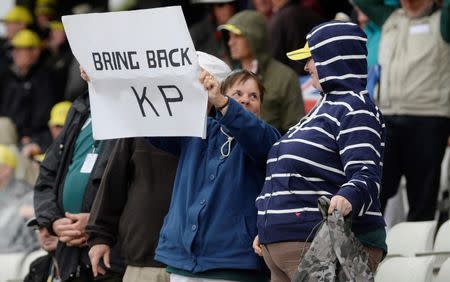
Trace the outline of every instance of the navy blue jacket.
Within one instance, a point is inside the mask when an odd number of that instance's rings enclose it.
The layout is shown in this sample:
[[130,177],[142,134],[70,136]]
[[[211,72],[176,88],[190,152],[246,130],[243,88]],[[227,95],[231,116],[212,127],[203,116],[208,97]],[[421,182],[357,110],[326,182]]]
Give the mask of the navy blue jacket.
[[319,80],[323,90],[321,101],[312,111],[275,144],[269,153],[267,164],[267,177],[261,194],[256,201],[258,212],[258,229],[260,242],[264,244],[285,241],[303,241],[307,239],[314,228],[322,219],[317,206],[317,200],[322,194],[330,198],[336,195],[344,196],[352,205],[352,230],[357,235],[384,228],[385,223],[380,210],[379,196],[385,135],[385,127],[382,115],[367,94],[366,88],[367,68],[366,35],[356,24],[334,21],[322,24],[312,30],[307,37],[309,47],[316,66]]
[[[278,131],[246,110],[231,98],[229,108],[224,116],[218,115],[216,119],[208,118],[207,135],[206,139],[188,137],[151,139],[152,143],[179,156],[179,161],[170,208],[161,231],[155,259],[170,266],[193,272],[200,272],[212,269],[261,269],[261,260],[252,251],[252,241],[257,233],[255,200],[260,192],[264,182],[265,166],[268,151],[280,136]],[[227,155],[227,137],[223,132],[234,138],[231,142],[231,151],[228,157],[222,157],[221,150]]]

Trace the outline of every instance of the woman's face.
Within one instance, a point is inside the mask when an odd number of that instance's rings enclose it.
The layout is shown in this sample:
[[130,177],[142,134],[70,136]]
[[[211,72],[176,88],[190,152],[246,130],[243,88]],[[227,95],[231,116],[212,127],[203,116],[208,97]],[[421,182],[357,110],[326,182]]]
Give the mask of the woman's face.
[[305,71],[309,72],[310,76],[311,76],[312,82],[313,87],[320,91],[324,91],[323,90],[320,84],[318,75],[317,70],[315,66],[314,60],[311,58],[309,58],[305,66]]
[[231,32],[230,31],[229,36],[228,44],[230,51],[230,52],[232,59],[237,60],[249,59],[253,57],[251,50],[248,40],[243,36],[241,35],[237,35]]
[[257,82],[253,79],[249,79],[244,82],[239,80],[227,90],[225,94],[229,97],[240,103],[244,108],[258,117],[260,116],[261,106],[261,94],[258,87]]

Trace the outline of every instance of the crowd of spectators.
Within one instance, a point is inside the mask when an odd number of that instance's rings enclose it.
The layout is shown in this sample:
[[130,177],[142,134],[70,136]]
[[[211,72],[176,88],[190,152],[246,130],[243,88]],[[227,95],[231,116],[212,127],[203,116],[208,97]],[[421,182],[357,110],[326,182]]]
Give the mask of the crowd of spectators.
[[[379,191],[365,198],[352,192],[332,191],[350,199],[356,214],[383,212],[387,201],[397,193],[401,177],[405,177],[410,210],[407,219],[411,221],[436,219],[441,165],[450,135],[450,0],[172,0],[172,1],[108,1],[16,0],[5,15],[0,15],[5,32],[0,39],[0,253],[30,252],[41,247],[50,254],[35,263],[26,281],[92,281],[98,274],[106,281],[142,281],[141,267],[156,270],[149,279],[169,281],[162,267],[168,266],[171,281],[196,281],[194,278],[223,279],[231,281],[264,281],[267,272],[253,272],[263,261],[252,253],[252,241],[258,233],[256,222],[258,213],[259,236],[268,228],[267,218],[298,220],[300,212],[288,219],[266,213],[293,203],[278,200],[276,193],[291,193],[316,181],[300,175],[305,172],[315,174],[313,167],[340,166],[332,156],[321,164],[323,151],[341,149],[336,157],[347,158],[345,152],[357,148],[367,148],[356,162],[364,162],[367,178],[377,179],[373,187],[366,188],[355,182],[367,182],[359,177],[351,185],[367,192]],[[61,20],[61,15],[139,9],[181,5],[196,50],[216,56],[198,54],[201,67],[207,72],[199,79],[208,92],[211,110],[207,129],[214,133],[205,144],[188,139],[165,140],[139,138],[99,141],[93,139],[86,80],[89,79],[72,54]],[[333,109],[339,105],[351,110],[367,97],[378,106],[367,109],[361,106],[366,115],[376,117],[378,138],[383,139],[381,144],[367,141],[354,144],[360,136],[348,139],[349,131],[375,131],[363,121],[358,126],[335,120]],[[310,44],[322,42],[328,25],[345,24],[359,26],[365,33],[351,36],[364,39],[364,48],[340,49],[339,44],[327,49],[326,56]],[[307,167],[276,166],[280,171],[263,179],[268,156],[278,160],[284,153],[272,149],[282,147],[286,143],[303,143],[302,151],[322,155],[313,162],[300,157]],[[234,213],[208,211],[212,232],[200,227],[199,218],[209,208],[208,198],[197,203],[188,202],[206,196],[203,190],[247,186],[249,192],[240,198],[218,193],[211,197],[212,205],[234,205]],[[318,72],[327,77],[318,76],[320,100],[311,112],[305,109],[301,78]],[[308,240],[286,230],[276,233],[281,223],[263,234],[262,243],[273,248],[277,238],[285,231],[282,241]],[[227,258],[216,253],[231,254],[252,264],[243,272],[230,263],[227,268],[211,271],[208,267]],[[273,192],[272,178],[290,174],[286,191]],[[99,158],[88,173],[80,173],[87,154],[96,153]],[[353,60],[341,73],[326,68],[338,60]],[[372,172],[365,157],[374,153],[382,173]],[[273,249],[261,248],[257,236],[253,246],[267,262]],[[350,100],[328,100],[324,93],[353,95]],[[293,50],[309,50],[308,64],[291,58],[300,58]],[[292,269],[280,271],[273,281],[283,281],[293,275]],[[377,221],[374,236],[379,244],[384,222]],[[204,261],[192,249],[208,249],[211,253]],[[217,158],[201,153],[220,146]],[[232,91],[249,91],[254,95],[234,97]],[[228,229],[240,227],[239,243]],[[350,87],[344,83],[349,77],[361,79]],[[227,120],[231,114],[242,123],[239,126]],[[324,119],[338,124],[338,129],[330,129]],[[290,209],[304,207],[305,197]],[[225,161],[235,160],[229,168],[221,167]],[[139,250],[147,235],[149,247]],[[215,95],[219,92],[229,97],[226,101]],[[216,247],[209,239],[222,238]],[[307,179],[307,184],[297,183],[297,178]],[[182,250],[189,240],[192,250]],[[343,30],[333,31],[327,36],[333,37]],[[298,245],[283,245],[286,251]],[[355,63],[362,55],[365,63]],[[318,195],[329,195],[323,191],[313,192]],[[176,228],[189,228],[189,234]],[[314,130],[318,137],[306,134]],[[181,222],[179,215],[188,212]]]

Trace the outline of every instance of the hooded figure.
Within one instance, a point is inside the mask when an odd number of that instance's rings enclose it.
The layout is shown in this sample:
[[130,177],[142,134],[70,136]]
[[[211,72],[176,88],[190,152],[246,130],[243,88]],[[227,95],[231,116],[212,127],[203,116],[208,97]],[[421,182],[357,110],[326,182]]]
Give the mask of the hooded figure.
[[293,70],[272,58],[269,52],[268,45],[268,33],[265,20],[259,12],[246,10],[239,13],[232,17],[225,25],[219,26],[219,29],[226,30],[229,32],[228,46],[230,50],[231,58],[239,62],[240,67],[256,73],[263,83],[266,90],[265,99],[262,110],[262,119],[278,129],[282,133],[287,131],[290,127],[297,123],[300,118],[304,116],[304,110],[303,101],[297,75]]
[[[256,200],[258,212],[258,224],[259,242],[255,241],[255,245],[263,243],[262,253],[272,272],[272,279],[278,281],[290,281],[297,268],[297,262],[302,259],[302,248],[308,249],[310,235],[323,218],[316,205],[318,198],[323,195],[331,199],[329,215],[336,209],[344,216],[352,215],[352,231],[369,253],[369,266],[373,272],[387,249],[385,241],[385,223],[380,210],[379,198],[385,130],[383,119],[380,112],[368,96],[366,91],[367,65],[366,35],[356,24],[333,21],[316,26],[307,36],[307,43],[304,48],[288,53],[288,57],[295,60],[308,59],[305,69],[311,74],[314,87],[321,91],[322,98],[310,113],[289,131],[274,145],[269,153],[267,164],[266,179],[262,192]],[[278,253],[288,253],[290,257],[281,259]]]

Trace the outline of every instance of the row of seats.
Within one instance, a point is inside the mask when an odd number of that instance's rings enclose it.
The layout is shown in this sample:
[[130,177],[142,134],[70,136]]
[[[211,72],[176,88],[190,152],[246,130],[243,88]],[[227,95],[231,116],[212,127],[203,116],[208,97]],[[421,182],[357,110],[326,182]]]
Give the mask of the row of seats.
[[450,281],[450,220],[442,225],[436,233],[437,221],[411,222],[402,222],[392,227],[388,232],[387,237],[388,253],[386,258],[380,265],[376,275],[376,282],[395,281],[401,282],[406,281],[411,282]]
[[413,256],[424,253],[441,252],[450,252],[450,220],[447,221],[441,226],[436,234],[437,221],[409,222],[402,222],[392,227],[387,234],[388,256]]
[[425,256],[423,257],[392,257],[380,264],[375,277],[375,282],[431,282],[429,281],[438,282],[450,282],[450,258],[447,258],[441,266],[439,271],[436,276],[433,273],[434,256]]

